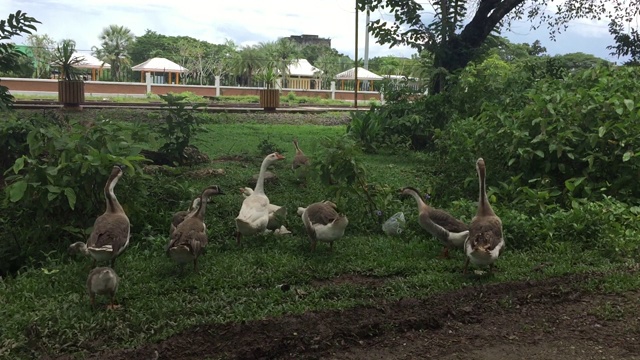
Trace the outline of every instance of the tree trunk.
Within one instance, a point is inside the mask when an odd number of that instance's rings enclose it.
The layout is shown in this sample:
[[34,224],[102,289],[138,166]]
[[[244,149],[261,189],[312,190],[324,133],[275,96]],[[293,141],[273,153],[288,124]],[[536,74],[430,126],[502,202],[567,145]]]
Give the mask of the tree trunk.
[[[452,34],[448,40],[441,45],[434,58],[434,68],[444,68],[450,74],[465,67],[475,57],[476,53],[493,30],[504,17],[515,8],[523,3],[526,0],[483,0],[480,4],[473,18],[464,28],[460,34]],[[438,73],[432,79],[430,89],[430,94],[436,94],[445,90],[446,84],[445,74]]]

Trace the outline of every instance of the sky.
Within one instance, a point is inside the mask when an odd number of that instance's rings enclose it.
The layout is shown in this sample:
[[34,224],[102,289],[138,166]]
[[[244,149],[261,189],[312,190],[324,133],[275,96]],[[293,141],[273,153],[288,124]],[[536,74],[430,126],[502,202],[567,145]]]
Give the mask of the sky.
[[[38,25],[38,33],[47,34],[55,40],[70,38],[76,41],[78,51],[90,52],[92,46],[99,46],[98,36],[104,27],[113,24],[126,26],[136,35],[144,35],[146,28],[168,36],[188,36],[213,43],[222,43],[228,38],[241,45],[255,44],[293,35],[312,34],[331,39],[333,48],[353,58],[355,47],[355,0],[242,0],[209,2],[209,9],[205,9],[205,2],[194,0],[82,0],[1,0],[0,5],[0,18],[5,19],[8,14],[20,9],[43,23]],[[596,21],[578,20],[571,23],[567,31],[560,34],[555,42],[550,40],[546,28],[531,31],[529,21],[516,22],[511,30],[501,33],[514,43],[531,42],[539,39],[551,55],[575,52],[589,53],[611,61],[621,61],[610,55],[606,47],[615,43],[608,31],[606,20]],[[377,44],[374,38],[370,36],[369,57],[393,55],[408,57],[416,51],[407,47],[392,47]],[[365,38],[365,16],[361,13],[359,17],[359,57],[363,58]],[[371,14],[371,19],[392,20],[392,15],[376,11]],[[21,44],[24,39],[16,38],[14,42]],[[425,9],[427,17],[430,9]]]

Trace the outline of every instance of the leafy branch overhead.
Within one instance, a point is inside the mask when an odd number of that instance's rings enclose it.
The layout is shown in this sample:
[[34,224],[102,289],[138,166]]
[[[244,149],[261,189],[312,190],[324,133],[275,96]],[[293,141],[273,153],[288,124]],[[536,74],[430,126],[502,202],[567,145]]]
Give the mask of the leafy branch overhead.
[[[8,42],[13,36],[28,35],[37,30],[34,24],[41,23],[34,18],[27,16],[27,14],[19,10],[14,14],[10,14],[6,20],[0,20],[0,73],[10,71],[19,65],[20,59],[25,56],[22,52],[17,51],[15,45]],[[13,102],[13,96],[9,94],[7,87],[0,85],[0,110],[6,110]]]
[[[552,40],[560,32],[566,29],[571,20],[584,19],[599,20],[607,17],[613,24],[627,23],[637,15],[640,6],[636,1],[616,0],[566,0],[554,5],[551,0],[478,0],[470,2],[459,0],[433,0],[419,3],[415,0],[357,0],[358,10],[384,11],[392,14],[394,20],[377,19],[370,24],[370,31],[380,44],[392,46],[407,45],[419,51],[428,50],[434,57],[433,66],[449,73],[462,69],[478,55],[478,51],[492,32],[508,29],[514,20],[530,19],[532,30],[546,25]],[[443,89],[444,74],[435,74],[431,89],[437,93]]]
[[[439,35],[434,30],[442,28],[451,33],[461,29],[459,36],[468,39],[484,40],[492,31],[510,27],[512,21],[526,19],[532,20],[532,29],[545,25],[549,28],[551,38],[568,27],[569,21],[581,18],[599,20],[605,17],[617,24],[631,21],[638,12],[638,2],[623,0],[566,0],[556,5],[549,0],[477,0],[469,2],[462,0],[433,0],[425,2],[418,2],[414,0],[357,0],[358,10],[385,11],[392,13],[393,21],[378,19],[371,22],[370,31],[377,38],[379,43],[392,46],[407,45],[421,50],[429,41],[437,40]],[[427,26],[423,21],[433,14],[433,21]],[[472,8],[475,12],[468,18],[467,9]],[[469,20],[466,25],[462,26],[465,20]]]

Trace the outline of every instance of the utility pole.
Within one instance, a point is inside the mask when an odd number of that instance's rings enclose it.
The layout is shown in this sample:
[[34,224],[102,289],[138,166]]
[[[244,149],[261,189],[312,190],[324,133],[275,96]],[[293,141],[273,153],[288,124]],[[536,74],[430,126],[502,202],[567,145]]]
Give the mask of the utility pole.
[[365,39],[364,60],[364,69],[368,70],[369,58],[369,31],[370,15],[370,11],[368,6],[366,11],[365,32]]
[[358,5],[357,0],[355,2],[355,57],[354,80],[355,85],[354,88],[354,106],[357,110],[358,104],[358,87],[359,83],[358,78]]

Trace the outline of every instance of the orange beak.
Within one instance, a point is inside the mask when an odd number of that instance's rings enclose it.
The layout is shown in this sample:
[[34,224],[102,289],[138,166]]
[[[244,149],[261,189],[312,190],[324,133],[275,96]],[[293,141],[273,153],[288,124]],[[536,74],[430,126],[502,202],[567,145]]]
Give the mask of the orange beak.
[[278,160],[286,159],[285,158],[285,157],[278,153],[276,153],[276,156]]

